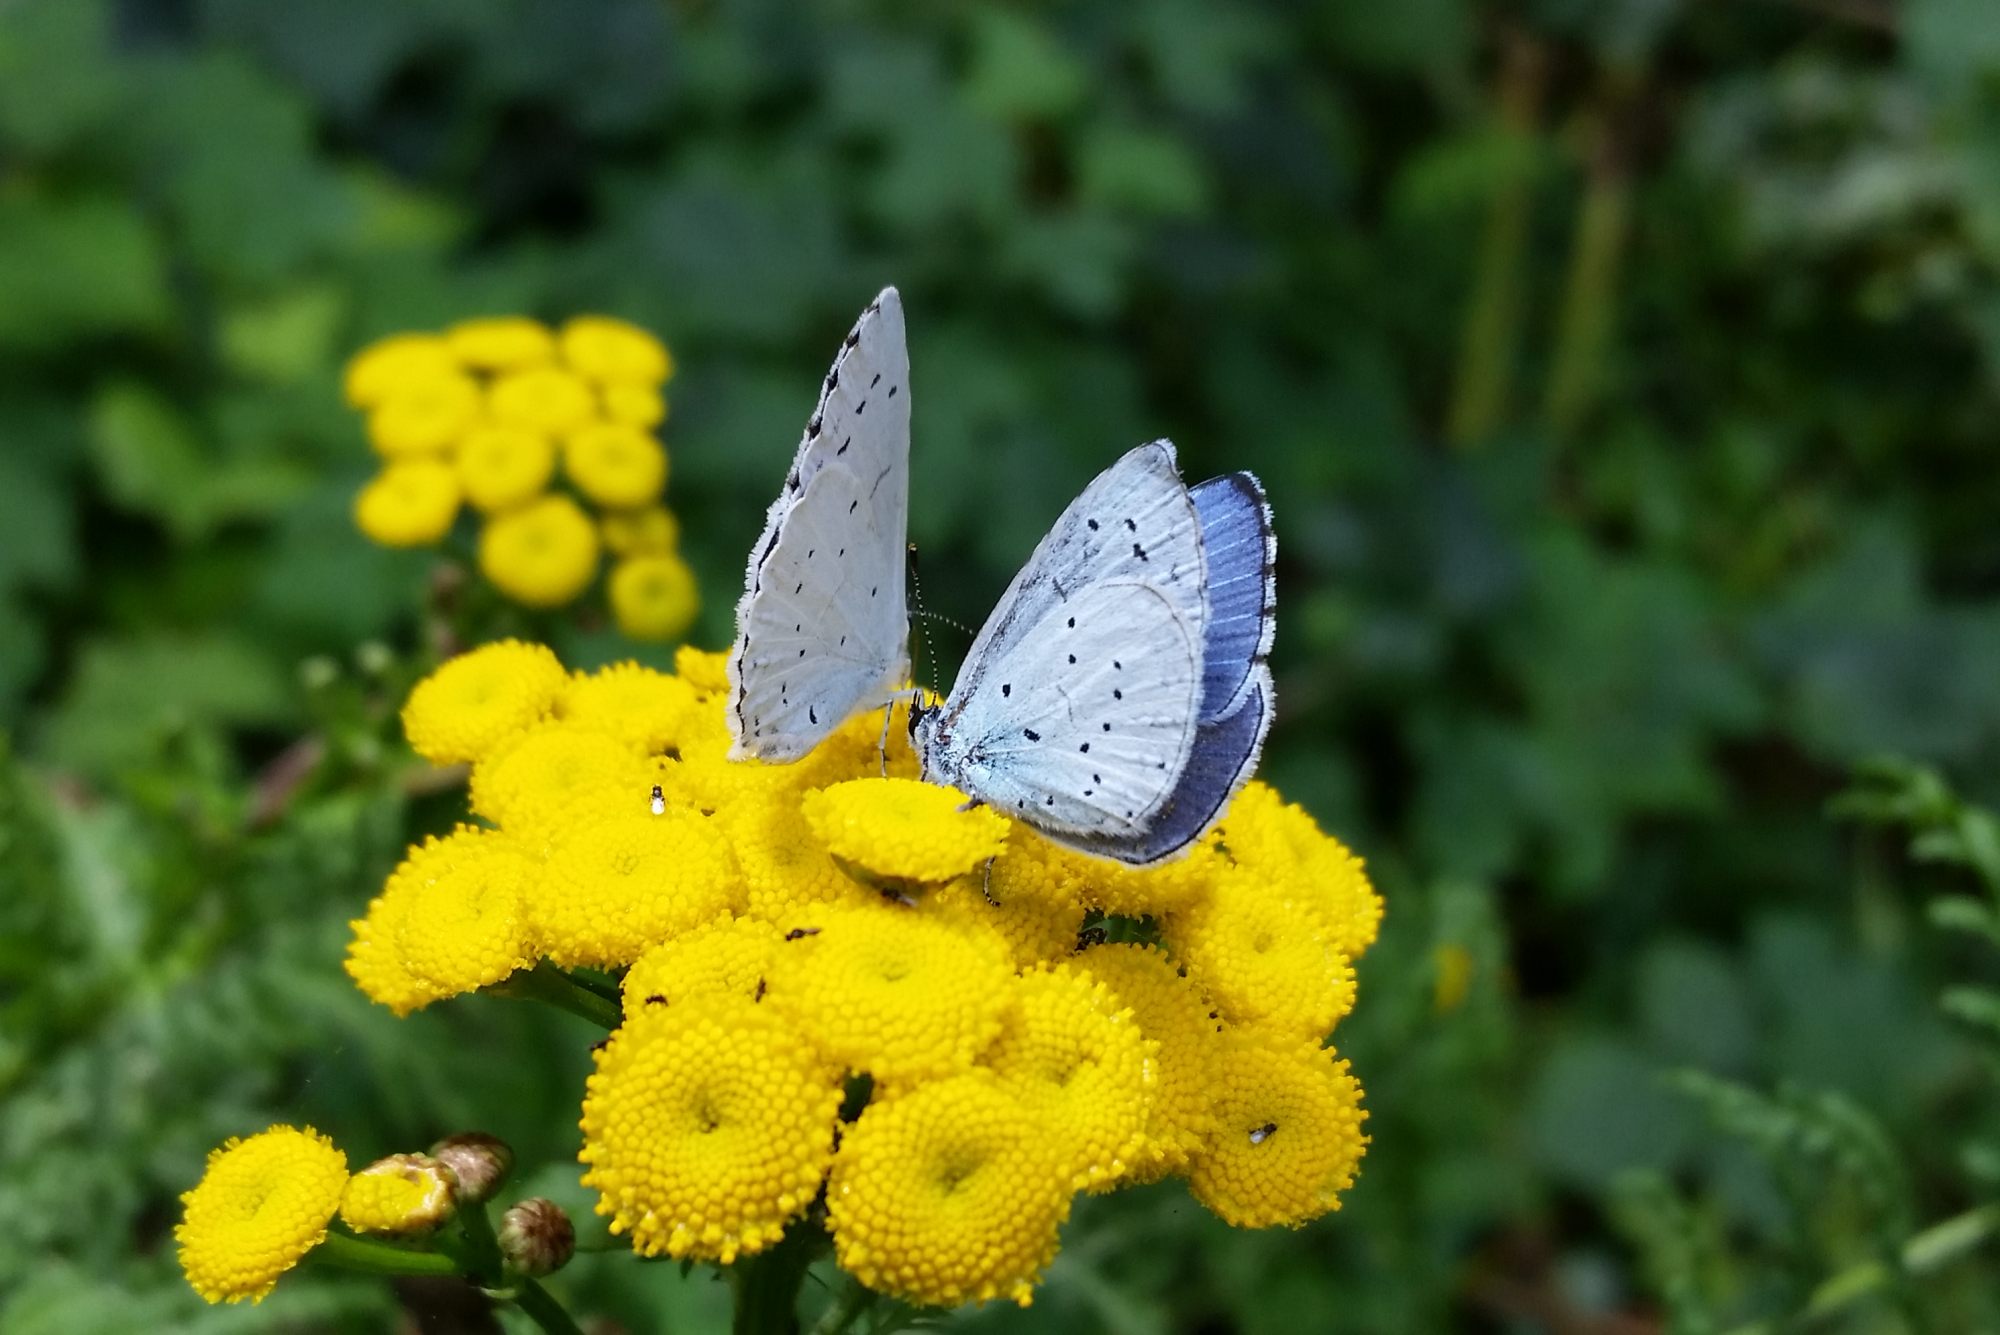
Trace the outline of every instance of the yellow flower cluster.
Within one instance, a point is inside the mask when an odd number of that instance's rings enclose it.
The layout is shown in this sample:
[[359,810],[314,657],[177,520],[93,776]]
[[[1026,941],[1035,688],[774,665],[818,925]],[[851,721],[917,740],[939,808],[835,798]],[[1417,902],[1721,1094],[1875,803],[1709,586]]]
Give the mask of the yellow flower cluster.
[[[384,467],[355,498],[355,522],[370,540],[391,547],[435,546],[451,531],[463,504],[485,516],[477,553],[481,571],[508,598],[527,607],[552,608],[570,603],[591,585],[604,550],[615,558],[606,593],[620,628],[635,639],[672,640],[685,632],[699,606],[697,582],[678,554],[678,527],[661,501],[668,475],[668,456],[653,432],[667,415],[661,388],[673,373],[673,358],[655,337],[634,325],[601,316],[579,316],[555,330],[525,317],[468,320],[440,334],[406,333],[379,340],[355,354],[344,375],[347,401],[366,415],[368,436]],[[552,491],[560,471],[569,488]]]
[[[1143,872],[1083,856],[917,778],[902,705],[883,746],[880,717],[857,717],[791,767],[729,762],[723,658],[682,649],[670,674],[628,664],[567,677],[539,647],[504,642],[448,662],[410,694],[403,721],[413,747],[436,763],[470,762],[470,811],[485,822],[414,848],[355,927],[348,971],[371,997],[403,1013],[544,960],[622,974],[623,1022],[600,1050],[582,1105],[585,1175],[612,1227],[642,1253],[727,1262],[770,1245],[821,1193],[840,1263],[870,1287],[924,1305],[1029,1298],[1076,1195],[1180,1174],[1203,1203],[1233,1225],[1298,1225],[1338,1207],[1365,1147],[1359,1086],[1325,1040],[1355,1000],[1353,961],[1374,940],[1382,907],[1357,858],[1267,786],[1254,782],[1189,856]],[[843,1089],[865,1075],[869,1097],[843,1120]]]

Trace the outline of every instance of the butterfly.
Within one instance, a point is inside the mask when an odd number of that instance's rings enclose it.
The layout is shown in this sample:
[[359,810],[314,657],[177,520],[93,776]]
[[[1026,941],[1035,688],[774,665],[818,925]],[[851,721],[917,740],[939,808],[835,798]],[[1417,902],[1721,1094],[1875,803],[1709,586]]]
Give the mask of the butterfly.
[[853,713],[891,700],[908,678],[905,560],[908,495],[909,415],[908,359],[901,299],[894,287],[883,290],[850,330],[826,378],[788,476],[749,559],[745,591],[736,613],[737,634],[728,657],[730,758],[795,762]]
[[1070,848],[1135,865],[1150,865],[1180,853],[1206,832],[1253,771],[1272,717],[1273,689],[1267,662],[1275,631],[1275,539],[1269,506],[1254,475],[1236,471],[1189,488],[1180,480],[1172,444],[1163,440],[1133,449],[1096,478],[1061,515],[1002,597],[973,643],[951,694],[937,707],[913,709],[912,736],[926,778],[953,786]]

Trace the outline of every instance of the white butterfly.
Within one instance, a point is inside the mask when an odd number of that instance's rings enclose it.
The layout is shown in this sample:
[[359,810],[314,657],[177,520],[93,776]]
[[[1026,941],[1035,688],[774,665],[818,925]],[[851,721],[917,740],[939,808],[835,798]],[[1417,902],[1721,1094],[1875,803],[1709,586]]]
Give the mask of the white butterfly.
[[908,358],[900,297],[888,287],[862,315],[832,365],[784,486],[751,553],[729,663],[731,759],[797,760],[854,712],[887,702],[908,679],[907,624],[904,581],[908,492],[909,414]]
[[913,735],[926,778],[951,785],[1071,847],[1140,866],[1172,857],[1202,835],[1252,772],[1271,718],[1272,688],[1266,660],[1274,633],[1273,537],[1269,510],[1254,476],[1236,472],[1189,489],[1179,480],[1172,443],[1160,440],[1130,452],[1088,485],[1043,539],[975,639],[952,693],[938,708],[913,713]]

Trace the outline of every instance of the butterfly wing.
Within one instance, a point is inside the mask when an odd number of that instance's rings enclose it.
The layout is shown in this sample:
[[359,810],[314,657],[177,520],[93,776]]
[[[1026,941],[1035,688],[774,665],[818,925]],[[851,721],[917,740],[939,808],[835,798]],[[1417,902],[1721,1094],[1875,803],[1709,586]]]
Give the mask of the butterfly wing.
[[1202,720],[1218,720],[1233,713],[1256,682],[1257,670],[1269,657],[1275,633],[1275,577],[1276,541],[1270,508],[1254,475],[1238,471],[1202,482],[1189,491],[1200,518],[1202,543],[1207,564],[1208,628],[1204,651]]
[[729,662],[731,757],[786,762],[797,760],[855,711],[886,699],[908,676],[904,572],[908,497],[909,406],[907,349],[899,295],[886,288],[849,333],[827,377],[789,474],[750,558]]
[[1172,445],[1163,441],[1134,449],[1098,477],[1065,511],[1022,569],[975,640],[957,685],[939,712],[922,720],[917,738],[927,772],[1056,837],[1131,836],[1142,830],[1171,795],[1193,747],[1203,680],[1202,655],[1207,619],[1199,515],[1176,470]]

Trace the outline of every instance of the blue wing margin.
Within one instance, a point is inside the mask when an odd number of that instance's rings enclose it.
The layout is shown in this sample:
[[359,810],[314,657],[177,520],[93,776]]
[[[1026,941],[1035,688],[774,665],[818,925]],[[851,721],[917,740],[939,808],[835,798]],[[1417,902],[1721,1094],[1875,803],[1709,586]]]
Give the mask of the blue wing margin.
[[1235,472],[1205,481],[1190,490],[1200,523],[1206,565],[1209,619],[1204,646],[1203,689],[1199,718],[1203,724],[1225,719],[1236,711],[1250,687],[1256,669],[1269,657],[1275,633],[1275,536],[1271,511],[1258,480],[1249,472]]

